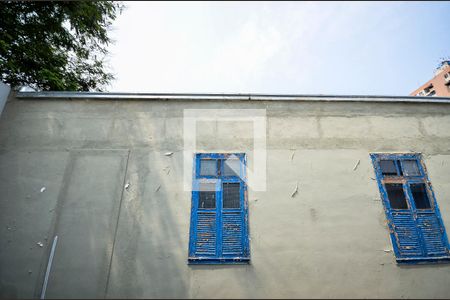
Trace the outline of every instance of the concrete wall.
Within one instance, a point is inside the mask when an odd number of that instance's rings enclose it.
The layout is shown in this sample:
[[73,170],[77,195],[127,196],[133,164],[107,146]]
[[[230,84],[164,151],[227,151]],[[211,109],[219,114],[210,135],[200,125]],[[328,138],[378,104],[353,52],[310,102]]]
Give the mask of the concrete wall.
[[[422,151],[446,227],[450,229],[450,104],[300,102],[116,101],[95,101],[17,100],[7,102],[0,124],[0,297],[39,297],[53,237],[57,234],[59,239],[45,297],[134,298],[223,298],[447,298],[450,294],[450,265],[398,266],[392,253],[383,250],[392,249],[383,209],[369,156],[370,151]],[[251,265],[187,266],[191,198],[183,188],[183,112],[185,108],[267,109],[267,192],[249,191]],[[198,126],[197,145],[200,151],[223,152],[247,152],[251,167],[253,158],[252,127],[247,123],[217,122]],[[300,190],[294,198],[290,196],[298,181]],[[352,170],[359,159],[361,165]]]

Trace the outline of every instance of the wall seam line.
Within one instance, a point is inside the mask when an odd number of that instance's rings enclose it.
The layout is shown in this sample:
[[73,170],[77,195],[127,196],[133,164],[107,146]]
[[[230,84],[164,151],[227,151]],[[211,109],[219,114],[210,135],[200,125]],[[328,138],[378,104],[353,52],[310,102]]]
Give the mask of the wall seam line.
[[107,279],[105,287],[104,296],[103,298],[106,298],[109,286],[110,275],[115,246],[119,223],[121,210],[122,206],[124,193],[125,189],[125,184],[127,176],[128,171],[128,167],[131,150],[132,149],[128,149],[128,151],[125,169],[122,186],[122,190],[117,217],[116,225],[115,226],[114,235],[111,253],[108,269]]

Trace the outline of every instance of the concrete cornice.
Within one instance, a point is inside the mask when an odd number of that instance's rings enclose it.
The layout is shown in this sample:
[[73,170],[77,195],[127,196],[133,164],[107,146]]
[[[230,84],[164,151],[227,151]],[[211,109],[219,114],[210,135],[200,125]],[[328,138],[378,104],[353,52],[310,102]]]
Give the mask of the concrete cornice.
[[356,95],[312,95],[254,94],[212,94],[190,93],[138,93],[96,92],[52,92],[19,92],[15,95],[17,99],[44,100],[139,100],[154,101],[163,100],[167,101],[172,100],[190,100],[197,101],[201,100],[210,101],[295,101],[334,102],[392,102],[397,103],[401,102],[410,103],[443,103],[450,104],[450,98],[446,97],[428,97],[406,96],[390,96]]

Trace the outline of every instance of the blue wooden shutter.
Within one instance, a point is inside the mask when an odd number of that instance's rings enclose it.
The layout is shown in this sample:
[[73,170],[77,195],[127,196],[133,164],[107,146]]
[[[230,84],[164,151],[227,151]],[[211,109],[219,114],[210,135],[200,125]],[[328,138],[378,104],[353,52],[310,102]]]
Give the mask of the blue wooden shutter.
[[391,223],[392,229],[394,233],[395,241],[399,254],[398,256],[404,257],[415,256],[419,257],[423,255],[420,238],[414,218],[412,213],[408,210],[409,211],[402,212],[398,211],[394,212],[390,211],[391,215]]
[[244,247],[243,242],[243,216],[241,212],[224,212],[222,215],[222,227],[223,225],[222,234],[222,252],[224,256],[232,255],[233,256],[242,256]]
[[[387,154],[373,154],[372,158],[374,165],[380,190],[388,219],[395,254],[399,262],[429,261],[439,259],[450,259],[448,242],[443,223],[440,217],[439,209],[433,192],[423,165],[422,166],[420,155],[414,154],[405,154],[401,155]],[[391,207],[386,186],[390,184],[401,184],[402,184],[404,196],[407,203],[404,207]],[[380,166],[380,160],[388,160],[395,161],[395,165],[397,169],[396,174],[391,174],[386,172],[384,176]],[[418,202],[417,194],[413,193],[412,186],[421,186],[424,196],[428,202]]]
[[443,256],[448,255],[448,250],[447,250],[444,232],[444,229],[439,220],[437,216],[435,210],[431,212],[418,212],[416,222],[417,220],[417,226],[420,231],[424,244],[424,254],[427,256]]
[[244,157],[241,157],[240,160],[235,160],[237,167],[234,174],[230,176],[224,176],[222,183],[221,201],[222,205],[221,216],[222,226],[222,230],[221,234],[222,240],[221,248],[223,257],[230,257],[238,259],[247,259],[249,255],[248,251],[247,218],[246,214],[247,210],[245,199],[246,183],[245,184],[243,173],[246,171],[241,169],[237,163],[240,161],[245,165]]
[[392,220],[392,225],[397,246],[400,257],[406,258],[411,257],[423,257],[446,256],[448,252],[446,245],[444,231],[443,227],[438,219],[435,211],[423,212],[418,212],[415,214],[409,210],[406,212],[391,212]]
[[[200,258],[217,257],[217,209],[218,203],[217,198],[217,189],[218,183],[216,179],[195,179],[193,187],[192,198],[191,228],[190,239],[190,258]],[[208,192],[212,198],[203,198],[201,194],[203,192]],[[203,189],[206,185],[209,189],[203,190]],[[202,202],[208,205],[201,205]],[[214,199],[214,202],[209,200]]]
[[[249,259],[248,223],[248,216],[246,198],[246,185],[245,176],[241,176],[245,171],[234,161],[232,166],[224,166],[224,161],[232,155],[224,154],[202,154],[196,156],[195,178],[193,185],[189,255],[189,263],[214,263],[248,263]],[[205,195],[202,199],[200,185],[215,182],[215,208],[211,207],[210,202]],[[217,175],[213,169],[215,165],[209,161],[207,166],[201,167],[201,159],[217,161]],[[245,166],[245,154],[235,154],[231,159],[242,161]]]
[[209,212],[197,211],[196,233],[195,240],[195,256],[216,256],[216,242],[217,238],[216,218],[216,212]]

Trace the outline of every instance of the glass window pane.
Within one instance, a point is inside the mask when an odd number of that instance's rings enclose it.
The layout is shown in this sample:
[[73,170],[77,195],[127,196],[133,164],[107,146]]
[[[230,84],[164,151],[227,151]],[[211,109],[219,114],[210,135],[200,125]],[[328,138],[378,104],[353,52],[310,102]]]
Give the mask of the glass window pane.
[[394,160],[381,160],[380,163],[380,167],[383,175],[397,175],[397,171]]
[[200,175],[205,176],[216,176],[217,172],[217,162],[216,160],[208,159],[202,159],[200,162]]
[[421,176],[417,161],[415,160],[405,160],[401,163],[403,164],[403,169],[405,176]]
[[215,183],[200,183],[199,192],[199,208],[202,209],[214,209],[216,206],[216,198]]
[[240,183],[223,183],[223,208],[240,208]]
[[224,160],[223,169],[223,175],[226,176],[239,176],[240,172],[240,160],[238,159],[226,159],[228,160]]
[[426,189],[426,187],[424,183],[419,183],[415,184],[411,184],[410,186],[415,205],[417,209],[427,209],[431,208],[430,202],[428,196]]
[[385,184],[386,190],[388,195],[388,199],[390,203],[391,208],[396,209],[408,209],[408,208],[405,195],[403,189],[402,184]]

